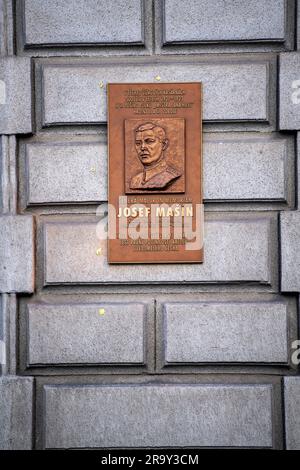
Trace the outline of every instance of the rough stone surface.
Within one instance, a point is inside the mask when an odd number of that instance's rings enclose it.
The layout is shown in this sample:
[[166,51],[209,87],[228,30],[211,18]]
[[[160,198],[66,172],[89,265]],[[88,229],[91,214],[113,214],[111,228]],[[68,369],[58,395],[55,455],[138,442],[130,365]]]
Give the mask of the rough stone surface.
[[300,130],[300,52],[296,52],[294,53],[285,53],[280,55],[280,81],[279,85],[280,107],[280,130]]
[[1,294],[0,296],[0,377],[3,373],[3,372],[6,368],[6,354],[5,335],[5,324],[4,313],[5,309],[3,296]]
[[269,120],[268,111],[268,83],[269,79],[268,66],[267,62],[257,62],[208,64],[207,62],[197,62],[192,63],[163,63],[156,66],[148,63],[130,65],[126,63],[119,65],[91,65],[87,63],[80,66],[68,65],[43,65],[43,88],[42,92],[43,110],[42,122],[46,126],[61,124],[103,123],[107,121],[106,109],[106,96],[105,87],[99,90],[99,82],[109,83],[116,82],[123,82],[126,76],[126,82],[153,82],[158,72],[163,82],[173,81],[180,82],[199,81],[203,82],[205,92],[203,116],[205,121],[265,121]]
[[[300,57],[300,0],[0,0],[0,213],[0,250],[0,347],[3,339],[5,356],[0,383],[0,448],[77,447],[81,448],[168,447],[276,447],[299,448],[299,371],[293,358],[294,341],[299,337],[300,249]],[[107,265],[106,242],[96,236],[96,225],[101,216],[94,213],[98,204],[106,211],[107,187],[107,114],[106,89],[108,83],[124,82],[158,83],[203,81],[204,149],[205,250],[203,264]],[[285,390],[280,383],[286,375]]]
[[164,355],[166,364],[179,363],[188,363],[231,362],[236,363],[249,362],[272,363],[288,363],[287,324],[287,304],[277,302],[269,303],[264,302],[256,303],[217,303],[213,302],[185,303],[165,303],[163,316],[164,322]]
[[0,216],[0,244],[1,248],[0,255],[0,292],[33,292],[34,288],[34,239],[33,216],[19,216]]
[[[297,178],[298,176],[298,180],[296,181],[300,182],[300,132],[298,132],[297,135],[297,162],[296,166],[298,171]],[[297,188],[297,200],[300,201],[300,184],[298,184],[296,190]],[[299,208],[299,205],[298,206]]]
[[[293,157],[289,148],[287,139],[276,139],[262,138],[257,134],[249,140],[247,135],[228,138],[225,134],[206,134],[203,149],[204,175],[204,199],[211,201],[223,200],[276,201],[287,201],[286,182],[287,168]],[[26,145],[26,156],[27,200],[27,204],[53,204],[94,202],[107,200],[107,148],[105,144],[92,142],[90,143],[58,142],[56,143],[30,143]]]
[[0,56],[4,55],[5,48],[4,39],[4,15],[3,0],[0,0]]
[[26,0],[24,9],[25,31],[25,45],[29,46],[40,45],[56,45],[61,44],[65,45],[84,44],[143,44],[142,4],[140,0],[115,0],[111,3],[104,0],[55,0],[42,0]]
[[[205,260],[203,264],[138,265],[108,265],[106,258],[106,240],[98,240],[96,234],[96,223],[45,223],[45,284],[70,283],[117,283],[206,282],[214,282],[253,281],[270,284],[270,255],[272,250],[270,246],[270,219],[261,218],[249,220],[242,219],[206,221],[205,226]],[[103,256],[96,256],[97,247],[102,247]]]
[[257,0],[250,0],[246,2],[243,0],[227,1],[221,0],[184,0],[164,0],[164,42],[168,43],[242,41],[284,41],[285,37],[285,0],[267,0],[263,1]]
[[300,50],[300,0],[297,0],[297,11],[298,15],[297,20],[297,49]]
[[27,450],[32,448],[32,417],[33,407],[32,403],[33,397],[33,382],[31,378],[11,377],[0,377],[0,420],[1,424],[0,429],[0,449],[5,450]]
[[104,302],[100,304],[63,304],[59,305],[33,304],[28,304],[28,365],[65,364],[143,364],[145,360],[144,355],[144,326],[146,311],[146,305],[139,303],[120,303],[108,304]]
[[212,137],[208,139],[206,134],[203,150],[204,170],[204,199],[210,200],[286,200],[286,177],[288,159],[287,140],[269,140],[256,137],[246,137],[242,139],[212,134]]
[[29,133],[32,131],[31,110],[31,68],[30,59],[17,57],[0,57],[0,134],[16,134]]
[[281,225],[281,290],[284,292],[300,292],[300,272],[299,268],[300,262],[300,212],[293,212],[281,213],[280,217]]
[[3,205],[4,193],[3,195],[4,189],[4,184],[5,186],[4,177],[4,164],[3,145],[3,139],[0,135],[0,214],[3,213]]
[[285,419],[286,445],[287,450],[300,450],[300,377],[284,377],[284,397]]
[[118,386],[91,386],[87,387],[45,386],[45,442],[47,448],[94,447],[174,447],[221,446],[272,447],[272,442],[272,387],[267,385],[247,386],[234,385],[230,386],[218,385],[152,385],[122,385]]
[[54,203],[63,203],[107,201],[107,149],[105,145],[98,143],[79,143],[75,144],[71,143],[47,144],[27,144],[26,150],[28,189],[27,200],[29,204]]

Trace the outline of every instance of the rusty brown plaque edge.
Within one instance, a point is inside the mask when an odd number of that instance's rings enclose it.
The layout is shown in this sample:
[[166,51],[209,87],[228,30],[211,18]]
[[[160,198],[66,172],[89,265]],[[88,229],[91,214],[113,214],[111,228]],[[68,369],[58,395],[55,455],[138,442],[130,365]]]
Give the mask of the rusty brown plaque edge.
[[202,148],[202,83],[179,83],[115,83],[107,85],[108,105],[108,150],[109,154],[108,177],[108,263],[199,263],[203,261]]

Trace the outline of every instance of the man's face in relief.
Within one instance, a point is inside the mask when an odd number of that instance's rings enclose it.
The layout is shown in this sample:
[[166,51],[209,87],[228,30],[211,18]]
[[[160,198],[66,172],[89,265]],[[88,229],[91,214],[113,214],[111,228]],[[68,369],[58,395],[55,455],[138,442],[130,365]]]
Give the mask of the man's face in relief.
[[136,132],[135,146],[139,158],[142,164],[146,166],[151,165],[159,161],[163,156],[163,152],[166,147],[166,143],[160,139],[160,137],[151,129]]

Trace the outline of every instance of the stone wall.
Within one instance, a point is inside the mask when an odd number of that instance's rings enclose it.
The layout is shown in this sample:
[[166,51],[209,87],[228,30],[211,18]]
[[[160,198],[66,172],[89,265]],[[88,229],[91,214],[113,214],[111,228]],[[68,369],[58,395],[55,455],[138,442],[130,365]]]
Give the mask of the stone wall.
[[[300,0],[101,0],[0,0],[0,293],[0,348],[1,360],[0,395],[0,449],[166,447],[250,447],[300,449],[300,407],[299,348],[300,234],[299,190],[300,74]],[[97,207],[107,199],[106,83],[111,82],[157,82],[162,81],[203,81],[204,90],[204,145],[205,263],[181,265],[107,265],[105,250],[96,236]]]

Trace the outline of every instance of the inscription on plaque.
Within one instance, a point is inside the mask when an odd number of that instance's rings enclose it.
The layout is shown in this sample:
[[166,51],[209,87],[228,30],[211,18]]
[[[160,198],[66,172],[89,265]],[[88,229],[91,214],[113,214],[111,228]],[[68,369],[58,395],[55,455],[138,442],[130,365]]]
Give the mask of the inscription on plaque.
[[202,91],[200,83],[168,83],[152,84],[108,84],[108,118],[109,154],[108,263],[162,263],[203,262],[203,216],[202,193]]

